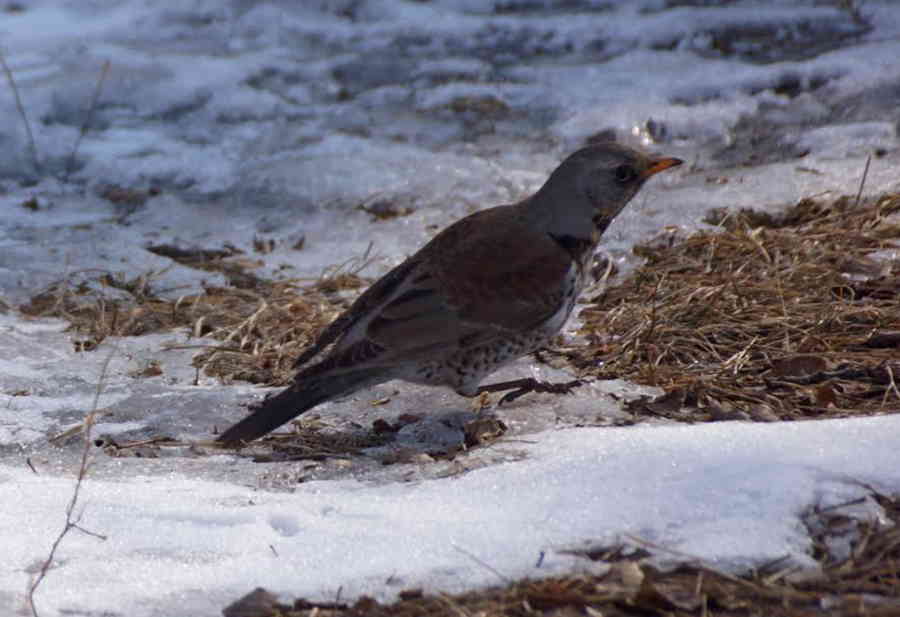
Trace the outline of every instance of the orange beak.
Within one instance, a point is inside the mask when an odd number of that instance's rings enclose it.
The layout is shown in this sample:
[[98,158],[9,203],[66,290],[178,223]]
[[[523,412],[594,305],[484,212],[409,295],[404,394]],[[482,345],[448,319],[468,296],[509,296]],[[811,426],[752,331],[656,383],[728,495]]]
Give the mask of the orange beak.
[[641,175],[645,179],[649,177],[666,169],[680,165],[684,162],[680,158],[664,158],[655,160],[645,169]]

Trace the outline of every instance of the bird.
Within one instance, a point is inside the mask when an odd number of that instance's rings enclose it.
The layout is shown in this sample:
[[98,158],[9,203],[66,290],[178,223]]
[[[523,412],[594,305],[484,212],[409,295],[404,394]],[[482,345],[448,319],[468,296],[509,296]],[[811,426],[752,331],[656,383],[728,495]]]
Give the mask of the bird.
[[546,346],[562,328],[588,281],[592,256],[604,231],[651,176],[682,163],[678,158],[652,156],[613,141],[584,146],[565,158],[536,193],[517,203],[483,209],[458,220],[433,237],[427,244],[370,286],[301,353],[294,366],[298,371],[288,388],[250,407],[251,413],[218,436],[216,441],[227,447],[240,447],[270,432],[317,405],[393,379],[433,386],[446,386],[465,397],[509,388],[514,398],[529,391],[567,391],[567,386],[526,379],[481,386],[481,381],[503,365]]

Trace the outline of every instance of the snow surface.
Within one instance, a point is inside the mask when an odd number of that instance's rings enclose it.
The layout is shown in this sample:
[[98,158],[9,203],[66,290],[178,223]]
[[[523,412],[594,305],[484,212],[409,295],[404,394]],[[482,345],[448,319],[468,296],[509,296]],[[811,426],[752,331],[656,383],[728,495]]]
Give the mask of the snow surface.
[[[591,570],[591,562],[559,551],[612,542],[626,533],[708,561],[718,567],[746,566],[784,556],[808,566],[810,542],[799,517],[810,505],[831,506],[867,494],[862,482],[895,489],[900,481],[900,451],[896,446],[900,415],[876,418],[797,424],[716,424],[643,428],[583,428],[541,432],[519,447],[526,458],[476,470],[455,478],[411,483],[374,484],[355,480],[311,482],[290,493],[264,492],[227,483],[197,480],[180,473],[88,482],[82,492],[83,526],[108,538],[104,540],[76,533],[68,538],[39,597],[42,609],[118,614],[174,614],[211,615],[234,598],[235,591],[260,586],[318,598],[351,597],[364,593],[383,598],[388,592],[415,587],[458,590],[502,582],[494,571],[507,578]],[[7,565],[0,578],[10,599],[28,583],[28,574],[61,524],[72,481],[35,474],[20,467],[0,466],[1,528],[15,531],[15,541],[6,540]]]
[[[522,198],[537,187],[561,158],[593,134],[613,132],[622,140],[690,162],[653,180],[605,235],[602,249],[626,266],[631,245],[673,225],[695,230],[709,207],[782,207],[803,197],[855,194],[867,156],[873,155],[865,195],[899,189],[900,6],[892,0],[860,2],[863,22],[838,2],[768,0],[692,3],[645,0],[595,1],[483,0],[188,1],[176,4],[137,0],[68,2],[35,0],[0,7],[0,43],[34,133],[35,156],[6,80],[0,100],[0,299],[13,307],[59,278],[77,281],[98,269],[132,276],[154,270],[157,287],[173,298],[223,280],[142,250],[152,242],[215,249],[229,242],[260,261],[262,275],[311,277],[372,247],[378,258],[366,273],[375,277],[421,245],[440,227],[470,211]],[[203,447],[213,430],[236,420],[260,390],[195,375],[186,331],[110,341],[95,352],[76,353],[63,322],[25,318],[12,310],[0,315],[0,530],[0,607],[23,611],[26,589],[64,521],[80,449],[79,439],[50,444],[48,438],[76,425],[93,404],[103,372],[96,437],[119,441],[166,434],[198,445],[162,451],[159,458],[116,458],[96,449],[81,503],[81,526],[108,539],[72,533],[35,599],[42,614],[211,615],[255,586],[321,599],[368,593],[384,598],[408,586],[451,591],[499,583],[498,577],[535,576],[594,567],[560,551],[633,535],[733,570],[787,556],[801,567],[812,565],[803,511],[866,494],[864,483],[890,494],[900,491],[898,416],[796,424],[617,425],[629,420],[620,400],[652,392],[618,381],[590,385],[567,397],[528,396],[498,411],[511,430],[501,442],[443,461],[381,464],[398,449],[420,453],[460,439],[459,425],[475,413],[452,393],[393,383],[318,408],[307,416],[349,434],[408,412],[426,416],[400,433],[397,443],[342,460],[265,465]],[[378,222],[357,207],[380,198],[415,208],[410,216]],[[160,191],[143,205],[112,204],[100,195],[107,185]],[[566,374],[522,361],[499,376],[566,378]],[[111,63],[79,151],[72,153],[107,60]],[[159,377],[133,377],[152,360],[164,369]],[[276,242],[272,254],[253,253],[258,236]]]

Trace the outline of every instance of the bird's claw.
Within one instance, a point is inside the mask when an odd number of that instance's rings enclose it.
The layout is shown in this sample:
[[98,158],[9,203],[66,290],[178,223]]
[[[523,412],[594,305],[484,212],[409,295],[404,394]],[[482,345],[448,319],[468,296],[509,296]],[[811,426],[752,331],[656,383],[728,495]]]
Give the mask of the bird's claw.
[[524,395],[533,392],[540,392],[558,394],[567,394],[584,383],[578,379],[562,383],[543,382],[533,378],[527,378],[514,381],[488,385],[479,389],[479,392],[492,392],[510,389],[510,391],[504,394],[498,402],[498,406],[510,403]]

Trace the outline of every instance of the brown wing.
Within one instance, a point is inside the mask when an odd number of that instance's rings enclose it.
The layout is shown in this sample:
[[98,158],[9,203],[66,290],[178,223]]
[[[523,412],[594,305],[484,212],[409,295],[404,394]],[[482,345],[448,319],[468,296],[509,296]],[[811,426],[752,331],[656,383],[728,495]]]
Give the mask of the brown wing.
[[396,295],[382,307],[366,327],[366,337],[385,349],[386,354],[418,354],[478,343],[505,334],[531,330],[552,316],[564,302],[564,283],[573,259],[552,238],[531,229],[519,220],[516,206],[503,206],[479,212],[457,222],[437,236],[412,259],[417,265]]
[[436,240],[434,274],[440,279],[442,288],[453,303],[457,305],[462,319],[511,331],[531,330],[554,314],[564,302],[566,276],[573,264],[571,256],[546,233],[536,231],[522,222],[515,206],[505,206],[480,212],[449,228],[445,236]]
[[341,338],[360,321],[365,319],[382,304],[388,301],[405,279],[410,270],[415,266],[415,262],[410,259],[398,265],[369,287],[363,294],[358,297],[348,309],[334,320],[319,336],[313,345],[309,346],[295,361],[294,368],[300,368],[322,352],[330,345]]
[[478,212],[460,220],[443,231],[418,252],[377,281],[322,333],[317,341],[298,358],[295,367],[301,367],[334,343],[334,347],[323,361],[300,373],[304,375],[363,364],[387,364],[477,344],[505,334],[529,331],[551,317],[564,301],[564,282],[572,261],[571,256],[548,235],[537,232],[520,222],[516,206],[502,206]]

